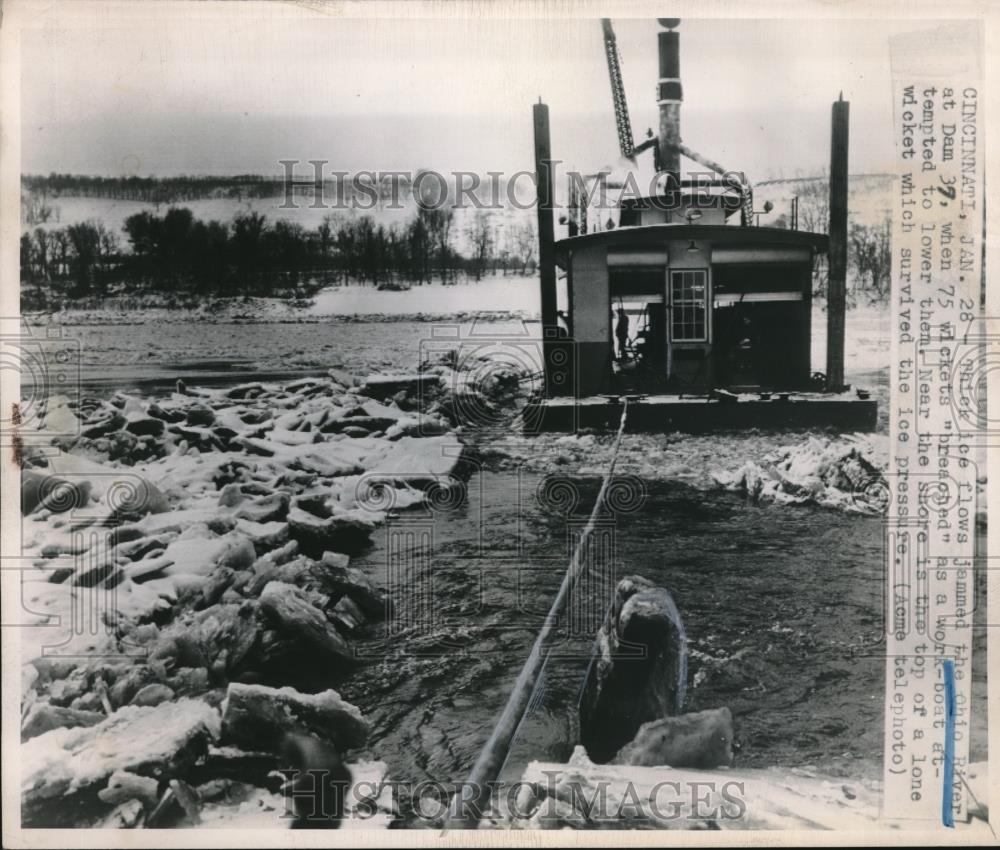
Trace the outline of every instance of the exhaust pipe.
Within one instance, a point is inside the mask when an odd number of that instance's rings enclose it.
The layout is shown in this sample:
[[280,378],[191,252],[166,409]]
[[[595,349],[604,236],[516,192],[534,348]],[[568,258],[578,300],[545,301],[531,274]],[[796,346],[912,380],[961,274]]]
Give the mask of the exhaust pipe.
[[658,19],[660,24],[667,31],[661,31],[658,37],[659,59],[659,77],[658,90],[659,124],[658,147],[659,170],[674,175],[673,180],[680,182],[680,153],[678,149],[681,140],[680,131],[680,108],[683,98],[679,66],[679,34],[673,30],[680,24],[680,19]]

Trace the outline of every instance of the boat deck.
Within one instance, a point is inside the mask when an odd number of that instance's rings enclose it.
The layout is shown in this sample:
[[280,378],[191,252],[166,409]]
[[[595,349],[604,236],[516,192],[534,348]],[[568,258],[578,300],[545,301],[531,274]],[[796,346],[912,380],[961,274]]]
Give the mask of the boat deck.
[[872,431],[877,425],[877,402],[872,399],[861,399],[854,392],[835,393],[789,392],[762,398],[760,394],[717,394],[701,395],[661,394],[642,396],[603,395],[579,398],[557,397],[530,400],[524,407],[525,433],[552,432],[572,432],[583,429],[616,430],[620,421],[624,397],[628,399],[630,409],[625,430],[633,432],[655,432],[678,431],[693,433],[724,430],[767,429],[789,429],[827,427],[853,431]]

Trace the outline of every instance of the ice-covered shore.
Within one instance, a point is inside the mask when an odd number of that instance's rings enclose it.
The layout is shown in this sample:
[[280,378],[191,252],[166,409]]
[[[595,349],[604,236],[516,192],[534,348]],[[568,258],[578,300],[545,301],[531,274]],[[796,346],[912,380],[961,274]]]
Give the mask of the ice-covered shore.
[[810,437],[800,443],[782,446],[757,461],[749,460],[734,472],[721,471],[713,474],[715,481],[724,488],[743,494],[754,501],[797,504],[812,503],[853,512],[881,514],[887,505],[888,493],[883,473],[885,461],[885,437],[852,434],[839,437]]
[[[692,770],[673,767],[594,764],[579,746],[566,764],[533,761],[526,767],[518,787],[520,792],[494,823],[508,828],[529,829],[816,830],[857,830],[869,835],[881,825],[882,782],[829,776],[812,767],[787,768]],[[971,821],[958,826],[988,840],[988,811],[978,801],[987,799],[988,764],[980,762],[968,766],[968,784],[975,789],[970,806]]]
[[[297,765],[278,762],[284,732],[295,731],[348,755],[367,741],[364,709],[345,702],[328,686],[354,669],[353,637],[392,613],[392,600],[349,560],[386,516],[447,492],[462,475],[461,421],[470,411],[502,401],[517,376],[474,387],[448,364],[438,362],[413,375],[378,375],[365,381],[337,372],[280,386],[255,383],[215,390],[179,388],[169,398],[51,399],[37,415],[40,436],[22,448],[22,595],[27,628],[19,630],[22,665],[22,814],[30,825],[185,825],[213,821],[236,825],[268,812],[273,825],[286,824],[273,770]],[[365,822],[384,825],[393,815],[379,799],[384,765],[353,765],[354,776],[373,777]]]
[[538,283],[535,277],[488,275],[480,281],[466,281],[456,284],[426,283],[401,291],[383,291],[374,286],[356,283],[326,287],[311,297],[287,298],[253,296],[241,297],[211,297],[142,292],[89,300],[85,299],[67,300],[57,312],[44,314],[66,326],[85,324],[168,324],[197,322],[207,324],[242,322],[252,324],[274,322],[321,323],[348,317],[352,320],[389,322],[447,320],[468,321],[483,317],[534,319],[539,315]]
[[[748,431],[698,435],[673,433],[624,435],[615,472],[649,481],[676,481],[700,489],[724,488],[741,494],[754,502],[784,504],[812,504],[852,512],[879,514],[885,509],[884,471],[887,463],[887,437],[882,434],[845,434],[809,432],[768,432]],[[593,433],[531,436],[511,433],[497,435],[491,445],[501,464],[548,472],[556,470],[568,475],[601,475],[610,461],[614,439],[612,434]]]

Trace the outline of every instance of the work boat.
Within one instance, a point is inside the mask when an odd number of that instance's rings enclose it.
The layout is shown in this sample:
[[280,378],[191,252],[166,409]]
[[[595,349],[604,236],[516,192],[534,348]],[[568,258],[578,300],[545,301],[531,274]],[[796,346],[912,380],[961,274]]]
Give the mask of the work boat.
[[[659,133],[635,146],[629,121],[614,34],[610,21],[604,20],[605,42],[623,164],[633,167],[647,151],[652,157],[655,175],[647,195],[624,198],[614,211],[595,209],[593,201],[607,196],[608,172],[586,178],[570,174],[565,238],[554,240],[552,168],[547,105],[534,106],[544,370],[544,388],[526,407],[524,420],[529,431],[617,427],[625,401],[630,402],[629,429],[698,431],[714,429],[834,426],[855,431],[875,428],[878,407],[865,390],[853,390],[844,382],[848,137],[849,104],[841,99],[833,103],[830,181],[830,235],[799,230],[794,211],[788,228],[760,226],[760,218],[773,207],[755,210],[751,185],[742,173],[730,171],[682,143],[680,133],[681,88],[678,19],[661,19],[659,38]],[[828,257],[827,360],[825,373],[811,369],[813,271],[821,256]],[[557,309],[557,280],[565,280],[566,309]],[[695,162],[699,175],[682,177],[681,158]]]

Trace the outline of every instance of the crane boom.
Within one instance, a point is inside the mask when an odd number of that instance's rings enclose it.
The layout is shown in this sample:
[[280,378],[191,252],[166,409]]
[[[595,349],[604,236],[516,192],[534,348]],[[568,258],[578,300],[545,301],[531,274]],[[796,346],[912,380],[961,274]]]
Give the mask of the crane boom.
[[602,18],[602,24],[606,56],[607,60],[620,151],[623,158],[634,159],[635,149],[632,127],[629,116],[622,75],[620,58],[615,35],[610,19]]

